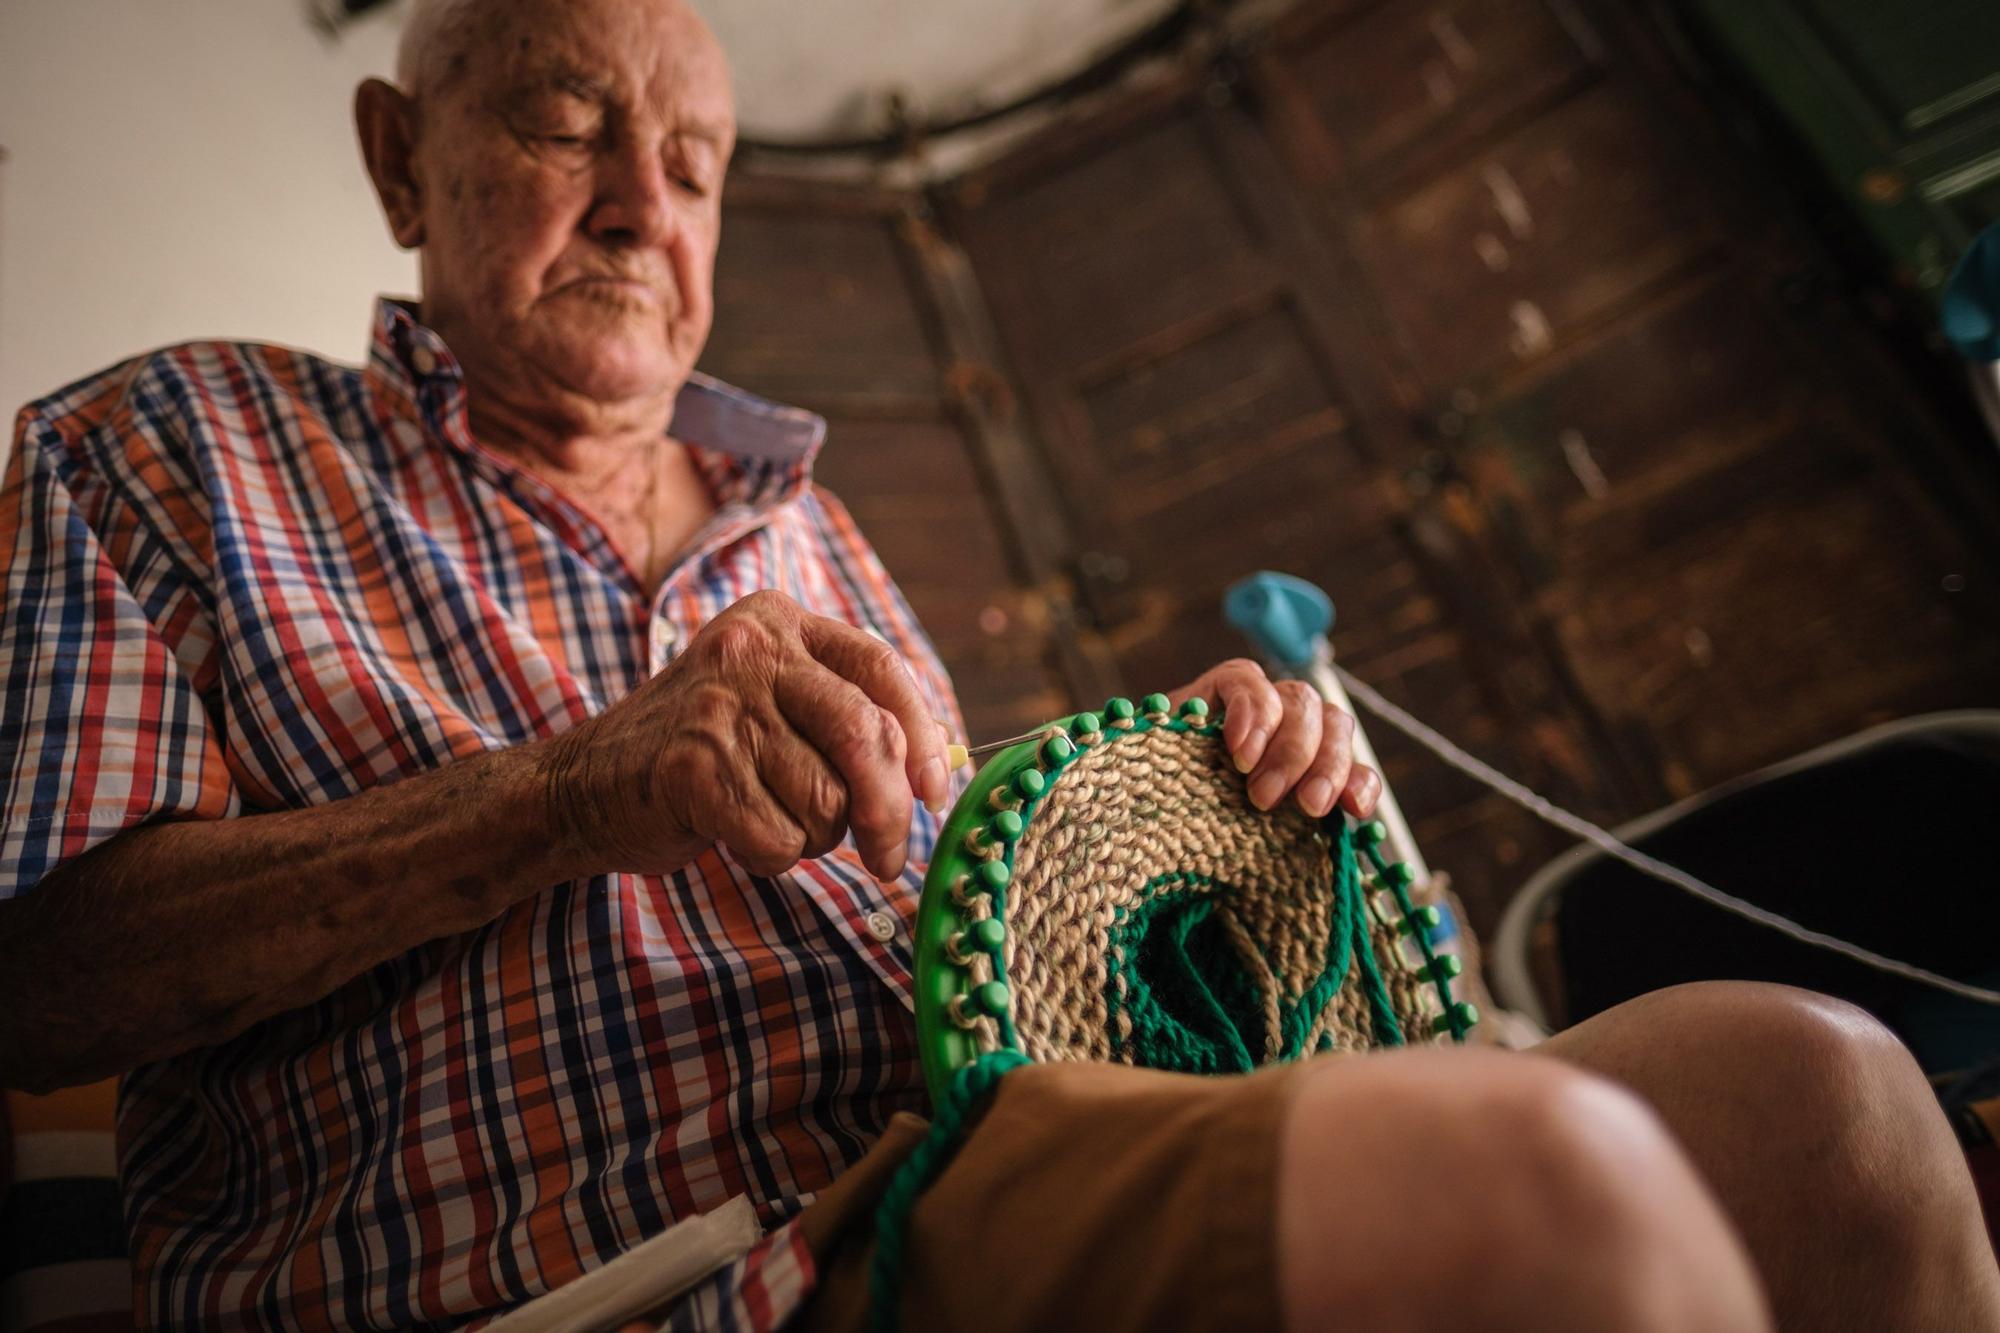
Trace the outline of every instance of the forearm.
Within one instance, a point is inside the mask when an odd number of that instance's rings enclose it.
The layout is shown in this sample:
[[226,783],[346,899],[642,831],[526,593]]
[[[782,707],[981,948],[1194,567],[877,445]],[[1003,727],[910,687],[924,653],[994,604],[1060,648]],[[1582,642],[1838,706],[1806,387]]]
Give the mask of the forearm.
[[87,1081],[233,1036],[266,1017],[315,1001],[362,972],[423,942],[478,927],[523,897],[594,868],[552,820],[547,748],[530,746],[480,756],[327,806],[226,820],[162,824],[128,831],[58,869],[25,895],[0,903],[0,1086],[45,1088]]

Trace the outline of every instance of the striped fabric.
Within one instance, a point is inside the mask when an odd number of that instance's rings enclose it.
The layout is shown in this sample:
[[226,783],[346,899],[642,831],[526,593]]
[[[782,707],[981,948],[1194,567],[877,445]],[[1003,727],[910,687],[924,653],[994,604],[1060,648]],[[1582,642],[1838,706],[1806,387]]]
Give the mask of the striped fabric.
[[110,1081],[39,1097],[13,1092],[0,1093],[0,1333],[128,1333],[132,1329],[131,1286],[117,1180],[113,1130],[115,1087]]
[[[809,482],[824,423],[697,376],[681,395],[674,424],[716,497],[719,511],[656,597],[649,598],[592,518],[470,438],[462,376],[446,347],[401,304],[382,302],[365,370],[255,344],[187,344],[122,364],[25,408],[0,499],[0,759],[7,775],[0,894],[28,892],[49,869],[127,827],[168,816],[212,819],[327,802],[460,757],[561,732],[624,696],[737,598],[766,587],[881,635],[910,660],[941,718],[958,720],[947,679],[904,601],[837,502]],[[509,1309],[597,1266],[671,1223],[747,1193],[773,1236],[685,1301],[676,1326],[765,1329],[781,1325],[811,1288],[810,1258],[786,1220],[869,1145],[894,1110],[922,1104],[913,1046],[908,926],[937,825],[919,810],[904,879],[878,885],[849,845],[776,880],[754,877],[717,850],[672,877],[612,876],[554,886],[473,933],[409,951],[310,1007],[271,1019],[229,1043],[139,1069],[121,1087],[119,1154],[141,1326],[450,1328]]]

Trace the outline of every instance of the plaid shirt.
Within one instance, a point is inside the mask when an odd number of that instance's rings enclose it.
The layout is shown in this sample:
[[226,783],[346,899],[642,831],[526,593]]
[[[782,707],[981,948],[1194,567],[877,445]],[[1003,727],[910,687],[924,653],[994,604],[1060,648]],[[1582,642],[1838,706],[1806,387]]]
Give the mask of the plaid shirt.
[[[948,681],[908,607],[842,508],[808,478],[825,423],[697,376],[681,394],[674,420],[719,508],[664,586],[650,598],[590,516],[470,437],[463,379],[447,348],[400,304],[381,303],[365,370],[259,344],[192,343],[126,362],[23,409],[0,503],[0,711],[6,789],[0,896],[28,892],[49,869],[124,829],[166,817],[213,819],[328,802],[461,757],[558,733],[625,696],[738,597],[766,587],[883,636],[912,662],[939,716],[957,721]],[[119,1142],[141,1322],[151,1327],[453,1327],[507,1310],[604,1263],[670,1224],[747,1193],[771,1235],[680,1303],[675,1326],[767,1329],[783,1323],[813,1285],[811,1258],[787,1220],[870,1145],[895,1109],[922,1106],[911,1015],[909,925],[937,824],[919,808],[904,879],[879,886],[849,845],[774,880],[753,876],[717,849],[670,877],[606,876],[549,887],[475,932],[422,946],[226,1043],[139,1068],[122,1085]]]

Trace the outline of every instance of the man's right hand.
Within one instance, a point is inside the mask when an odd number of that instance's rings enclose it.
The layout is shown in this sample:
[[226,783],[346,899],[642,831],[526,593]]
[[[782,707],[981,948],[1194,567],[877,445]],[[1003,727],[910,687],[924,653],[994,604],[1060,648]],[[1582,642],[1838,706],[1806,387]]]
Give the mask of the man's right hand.
[[647,873],[677,870],[711,844],[724,845],[751,873],[772,875],[833,849],[850,830],[868,870],[885,879],[902,873],[915,798],[938,810],[949,795],[943,734],[901,656],[879,639],[844,623],[809,613],[781,593],[759,592],[737,602],[705,626],[676,661],[615,705],[550,744],[547,771],[551,803],[566,839],[595,869]]

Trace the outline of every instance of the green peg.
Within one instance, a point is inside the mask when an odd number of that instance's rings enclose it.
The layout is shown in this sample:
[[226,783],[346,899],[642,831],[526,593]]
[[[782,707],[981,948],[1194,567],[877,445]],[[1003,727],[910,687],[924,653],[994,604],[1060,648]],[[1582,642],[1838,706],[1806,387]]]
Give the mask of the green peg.
[[1468,1029],[1478,1023],[1480,1015],[1476,1005],[1462,1001],[1454,1004],[1448,1012],[1438,1015],[1432,1022],[1432,1031],[1437,1034],[1452,1032],[1454,1028],[1461,1030]]
[[1426,931],[1433,929],[1439,924],[1441,917],[1438,907],[1426,904],[1411,911],[1397,926],[1398,933],[1411,933],[1420,929]]
[[1014,777],[1013,786],[1016,794],[1024,800],[1031,800],[1039,797],[1047,787],[1046,779],[1039,770],[1032,768],[1025,768]]
[[1114,697],[1107,702],[1103,711],[1110,718],[1116,721],[1127,721],[1135,718],[1136,710],[1131,700],[1121,697]]
[[1042,747],[1041,755],[1044,761],[1050,764],[1059,764],[1066,760],[1074,753],[1075,746],[1067,736],[1057,735],[1049,738]]
[[1433,960],[1426,969],[1428,976],[1435,981],[1447,981],[1459,977],[1463,970],[1462,960],[1456,954],[1442,954]]
[[989,860],[981,863],[975,872],[981,888],[989,892],[996,892],[1005,888],[1010,881],[1011,873],[1007,864],[1000,860]]
[[1102,719],[1095,713],[1086,712],[1078,715],[1072,721],[1072,731],[1078,738],[1093,736],[1102,730]]
[[1181,715],[1190,719],[1198,719],[1205,718],[1209,712],[1209,707],[1206,701],[1199,697],[1193,697],[1183,702],[1180,708]]
[[1166,694],[1154,693],[1146,696],[1142,701],[1142,707],[1148,715],[1166,714],[1171,710],[1171,702]]
[[1004,810],[995,814],[988,823],[988,834],[994,841],[1010,842],[1019,837],[1023,829],[1023,822],[1018,812],[1011,810]]
[[988,917],[974,923],[969,932],[971,945],[989,953],[995,953],[1001,948],[1006,936],[1005,927],[1001,920],[995,917]]
[[1007,985],[998,981],[990,981],[975,987],[970,993],[971,1007],[989,1017],[999,1017],[1007,1013],[1010,997]]
[[1385,883],[1394,888],[1407,888],[1415,882],[1415,873],[1407,863],[1398,861],[1389,864],[1381,871],[1381,876]]
[[1353,832],[1358,843],[1365,848],[1377,846],[1387,838],[1386,826],[1379,820],[1370,820],[1356,826]]

